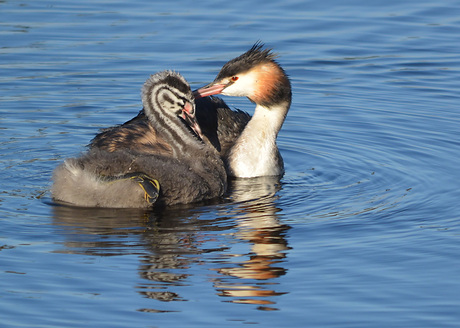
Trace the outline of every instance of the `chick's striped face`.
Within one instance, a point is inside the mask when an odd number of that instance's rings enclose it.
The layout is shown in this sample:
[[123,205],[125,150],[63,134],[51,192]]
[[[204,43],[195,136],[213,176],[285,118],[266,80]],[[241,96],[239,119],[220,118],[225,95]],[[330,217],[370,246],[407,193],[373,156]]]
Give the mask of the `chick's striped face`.
[[150,77],[145,83],[141,92],[143,104],[147,114],[152,116],[171,115],[180,116],[185,106],[189,103],[194,109],[194,98],[189,85],[185,79],[178,73],[171,71],[163,71],[150,76]]
[[173,89],[168,87],[165,87],[160,89],[156,95],[156,99],[161,108],[175,114],[177,116],[181,115],[185,107],[190,106],[187,104],[193,104],[194,108],[194,103],[190,96],[188,96],[177,89]]
[[[157,129],[161,130],[176,131],[182,130],[186,125],[195,132],[195,135],[203,138],[200,128],[195,116],[196,113],[194,97],[189,85],[185,79],[178,73],[171,71],[163,71],[151,76],[143,86],[141,94],[145,112],[147,116]],[[183,136],[180,138],[187,138]]]
[[[196,136],[203,139],[203,135],[195,116],[196,112],[194,97],[189,85],[184,78],[177,73],[166,71],[152,76],[144,86],[142,94],[144,106],[147,115],[156,125],[160,129],[174,130],[178,131],[182,128],[186,126],[194,132]],[[189,136],[182,135],[181,139],[188,138]]]

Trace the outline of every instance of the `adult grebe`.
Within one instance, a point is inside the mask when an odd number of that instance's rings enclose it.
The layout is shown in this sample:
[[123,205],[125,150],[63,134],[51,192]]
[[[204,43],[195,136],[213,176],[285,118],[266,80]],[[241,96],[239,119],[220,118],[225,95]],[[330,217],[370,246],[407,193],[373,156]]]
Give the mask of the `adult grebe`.
[[253,118],[239,111],[231,111],[223,101],[215,100],[202,104],[197,101],[198,120],[203,131],[209,134],[206,124],[202,124],[200,118],[214,108],[217,112],[217,128],[214,128],[220,144],[232,144],[228,152],[224,157],[227,167],[227,172],[230,176],[247,178],[260,176],[279,175],[284,174],[284,165],[276,143],[276,139],[284,121],[290,106],[292,97],[290,81],[285,72],[275,60],[276,56],[270,49],[264,49],[262,44],[256,43],[250,50],[225,64],[222,68],[213,82],[193,92],[196,98],[219,94],[231,96],[247,96],[256,106]]

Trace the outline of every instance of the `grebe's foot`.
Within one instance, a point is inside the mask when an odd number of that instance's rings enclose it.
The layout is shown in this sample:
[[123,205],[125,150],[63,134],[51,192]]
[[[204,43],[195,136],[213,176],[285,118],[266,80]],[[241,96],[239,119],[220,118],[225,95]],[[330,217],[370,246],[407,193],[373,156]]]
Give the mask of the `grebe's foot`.
[[140,172],[130,173],[125,175],[120,178],[123,179],[131,179],[138,183],[141,188],[143,189],[144,193],[144,197],[147,202],[151,205],[155,203],[159,195],[160,187],[159,182],[145,174]]

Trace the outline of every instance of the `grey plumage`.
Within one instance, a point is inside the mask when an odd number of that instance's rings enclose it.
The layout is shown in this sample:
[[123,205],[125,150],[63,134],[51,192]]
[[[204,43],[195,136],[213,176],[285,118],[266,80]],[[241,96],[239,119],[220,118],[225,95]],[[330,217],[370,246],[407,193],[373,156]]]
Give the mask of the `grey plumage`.
[[160,190],[155,205],[167,205],[194,202],[221,196],[226,188],[226,173],[223,163],[215,149],[202,142],[185,122],[194,123],[195,115],[194,99],[187,82],[177,73],[166,71],[154,75],[143,85],[142,98],[145,112],[140,129],[136,129],[136,118],[117,128],[104,131],[91,142],[89,151],[80,157],[68,159],[55,170],[52,195],[55,200],[82,206],[111,207],[149,207],[153,204],[146,199],[147,193],[144,186],[131,176],[141,174],[159,182]]

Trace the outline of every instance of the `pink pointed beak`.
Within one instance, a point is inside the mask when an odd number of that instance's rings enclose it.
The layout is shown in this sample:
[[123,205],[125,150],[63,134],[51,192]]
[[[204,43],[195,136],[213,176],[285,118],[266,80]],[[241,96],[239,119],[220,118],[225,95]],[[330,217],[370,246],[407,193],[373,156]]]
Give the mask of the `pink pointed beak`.
[[212,84],[212,83],[205,86],[194,91],[193,94],[195,98],[196,99],[213,95],[219,94],[228,86],[225,84]]
[[200,127],[196,119],[195,112],[195,110],[192,104],[188,102],[186,102],[182,111],[182,117],[197,135],[203,140],[203,135]]

